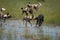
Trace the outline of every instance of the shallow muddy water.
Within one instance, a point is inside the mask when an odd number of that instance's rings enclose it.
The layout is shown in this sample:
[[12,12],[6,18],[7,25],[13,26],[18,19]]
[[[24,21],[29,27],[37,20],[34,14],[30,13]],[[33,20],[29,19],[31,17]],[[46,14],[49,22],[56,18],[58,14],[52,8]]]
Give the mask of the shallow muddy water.
[[[7,20],[5,23],[3,23],[2,27],[0,27],[0,40],[33,40],[36,39],[36,40],[39,39],[40,40],[41,39],[40,36],[42,36],[45,37],[45,35],[46,35],[50,37],[50,40],[60,40],[58,39],[58,36],[60,36],[60,27],[59,26],[54,27],[54,26],[51,27],[51,26],[44,26],[43,25],[41,27],[35,27],[35,25],[32,25],[32,26],[30,24],[27,24],[27,27],[23,24],[23,22],[19,20]],[[28,36],[27,35],[28,35]],[[27,36],[27,37],[26,37]],[[33,36],[34,36],[34,37]]]

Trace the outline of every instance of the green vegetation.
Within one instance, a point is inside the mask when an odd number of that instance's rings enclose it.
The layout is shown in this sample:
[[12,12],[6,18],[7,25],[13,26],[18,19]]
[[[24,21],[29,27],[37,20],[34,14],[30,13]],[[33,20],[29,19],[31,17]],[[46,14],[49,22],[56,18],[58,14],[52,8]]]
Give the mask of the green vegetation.
[[44,14],[45,18],[44,21],[45,19],[44,23],[49,24],[56,24],[60,25],[60,0],[45,0],[44,4],[42,1],[43,0],[0,0],[0,9],[2,7],[6,8],[6,12],[3,13],[9,12],[10,14],[11,16],[12,14],[12,19],[21,19],[25,16],[20,14],[23,13],[21,11],[21,7],[25,7],[28,2],[30,1],[32,3],[36,3],[40,2],[44,5],[37,11],[39,12],[36,12],[35,16],[39,15],[40,13]]

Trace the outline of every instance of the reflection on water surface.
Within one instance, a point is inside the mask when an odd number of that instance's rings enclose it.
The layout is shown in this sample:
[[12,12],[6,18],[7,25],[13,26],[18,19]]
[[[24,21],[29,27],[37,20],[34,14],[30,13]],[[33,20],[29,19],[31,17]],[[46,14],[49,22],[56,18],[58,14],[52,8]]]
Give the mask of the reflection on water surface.
[[23,21],[17,20],[13,21],[15,20],[9,20],[5,22],[2,26],[1,28],[0,26],[0,40],[60,40],[59,38],[60,36],[60,27],[57,26],[57,27],[44,26],[39,27],[41,28],[34,27],[34,25],[32,26],[31,27],[29,23],[27,27],[25,27],[22,22]]

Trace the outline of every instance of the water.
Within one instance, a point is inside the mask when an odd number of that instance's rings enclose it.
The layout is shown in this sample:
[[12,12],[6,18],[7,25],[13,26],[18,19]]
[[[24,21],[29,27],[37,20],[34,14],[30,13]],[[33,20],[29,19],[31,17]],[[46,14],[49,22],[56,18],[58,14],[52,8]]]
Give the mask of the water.
[[[0,26],[0,40],[35,40],[40,39],[38,40],[42,39],[39,37],[43,35],[44,38],[46,34],[47,35],[49,36],[51,40],[60,40],[56,37],[60,36],[60,27],[56,26],[57,27],[51,26],[41,26],[40,28],[36,27],[34,26],[36,25],[31,26],[30,24],[27,24],[27,28],[25,25],[23,25],[22,21],[18,20],[8,20],[4,23],[3,24],[1,28]],[[29,35],[30,36],[26,36],[28,37],[27,39],[25,35]],[[34,37],[33,38],[33,36],[34,36]]]

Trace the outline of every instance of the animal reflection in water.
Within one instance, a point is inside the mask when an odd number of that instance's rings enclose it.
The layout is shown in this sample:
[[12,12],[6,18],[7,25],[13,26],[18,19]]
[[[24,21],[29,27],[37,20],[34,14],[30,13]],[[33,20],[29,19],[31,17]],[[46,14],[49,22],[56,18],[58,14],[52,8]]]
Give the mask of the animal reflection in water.
[[31,25],[32,26],[31,20],[36,20],[36,26],[41,26],[41,25],[44,21],[44,15],[42,14],[38,15],[37,17],[31,16],[25,16],[25,18],[23,18],[23,25],[24,23],[24,19],[27,23],[28,21]]

